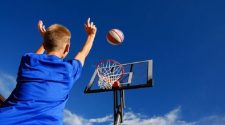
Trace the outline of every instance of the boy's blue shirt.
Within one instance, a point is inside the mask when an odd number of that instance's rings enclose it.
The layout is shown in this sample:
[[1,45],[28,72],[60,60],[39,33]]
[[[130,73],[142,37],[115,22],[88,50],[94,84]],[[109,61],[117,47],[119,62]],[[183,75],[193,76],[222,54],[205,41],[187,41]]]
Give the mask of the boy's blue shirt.
[[81,63],[77,60],[64,60],[53,55],[41,54],[27,53],[22,57],[18,73],[17,81],[17,85],[3,106],[0,110],[0,124],[3,125],[61,125],[63,121],[63,112],[65,104],[68,99],[68,95],[74,83],[79,77],[81,73],[82,69]]

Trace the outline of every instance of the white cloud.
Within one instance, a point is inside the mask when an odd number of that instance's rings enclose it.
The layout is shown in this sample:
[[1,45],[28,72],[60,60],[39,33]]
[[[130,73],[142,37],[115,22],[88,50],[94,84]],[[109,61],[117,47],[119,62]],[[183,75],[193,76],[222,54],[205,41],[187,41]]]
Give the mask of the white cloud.
[[[139,114],[131,112],[126,112],[124,115],[123,120],[124,120],[122,125],[197,125],[193,122],[186,122],[178,119],[179,117],[180,108],[176,108],[167,114],[163,116],[161,116],[153,117],[149,118],[141,114]],[[111,115],[100,118],[98,118],[86,119],[75,114],[70,112],[69,110],[65,110],[64,113],[64,125],[93,125],[101,123],[103,123],[111,125],[113,124],[113,116]]]
[[89,122],[87,122],[89,121],[75,114],[73,114],[68,110],[64,110],[64,124],[67,125],[93,125]]
[[225,123],[225,116],[212,115],[214,116],[209,116],[201,119],[201,120],[198,121],[198,124],[195,125],[224,125]]
[[179,119],[180,115],[179,117],[180,108],[177,108],[168,113],[162,116],[147,117],[142,115],[143,114],[138,114],[131,112],[129,112],[125,113],[124,118],[124,120],[123,125],[195,125],[195,123],[193,122],[187,122]]
[[0,73],[0,94],[4,96],[6,98],[8,97],[16,85],[16,78],[14,76],[1,72]]
[[89,120],[90,122],[95,123],[102,123],[106,122],[113,121],[113,119],[112,115],[110,115],[100,118],[93,118]]
[[[181,119],[181,109],[179,108],[177,108],[164,115],[160,116],[158,116],[148,117],[142,114],[138,113],[130,112],[126,112],[124,115],[123,120],[124,120],[122,125],[224,125],[225,121],[225,116],[211,116],[205,117],[195,121],[189,122]],[[113,125],[113,116],[111,115],[100,118],[98,118],[86,119],[75,114],[70,112],[69,110],[65,110],[64,113],[64,125],[96,125],[102,123],[100,124],[109,125]]]
[[111,122],[112,122],[113,118],[112,120],[112,115],[107,116],[100,118],[98,118],[86,119],[82,117],[70,112],[69,110],[65,109],[64,112],[64,125],[92,125],[100,123]]

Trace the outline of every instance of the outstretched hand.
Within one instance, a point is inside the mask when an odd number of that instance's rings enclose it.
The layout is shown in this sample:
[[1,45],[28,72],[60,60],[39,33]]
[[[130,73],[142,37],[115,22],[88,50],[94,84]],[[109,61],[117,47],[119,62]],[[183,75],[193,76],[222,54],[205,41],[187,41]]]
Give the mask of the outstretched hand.
[[90,18],[88,18],[87,22],[84,24],[86,33],[88,34],[86,35],[95,36],[96,35],[97,29],[93,22],[90,22]]
[[38,29],[42,37],[44,37],[44,35],[46,31],[45,26],[43,24],[42,20],[39,20],[38,25]]
[[[45,26],[43,24],[42,20],[39,20],[38,25],[38,29],[42,37],[44,37],[45,31],[46,33]],[[38,54],[43,54],[45,50],[43,44],[43,42],[40,47],[37,49],[35,53]]]

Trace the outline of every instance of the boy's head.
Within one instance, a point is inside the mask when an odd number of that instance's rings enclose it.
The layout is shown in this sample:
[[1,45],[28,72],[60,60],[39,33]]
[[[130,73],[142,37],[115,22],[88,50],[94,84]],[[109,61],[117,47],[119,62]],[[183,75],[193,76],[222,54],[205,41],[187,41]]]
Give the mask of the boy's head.
[[57,24],[54,24],[52,25],[46,29],[46,31],[44,35],[44,42],[43,44],[45,49],[47,53],[52,53],[56,52],[59,53],[61,52],[63,58],[67,55],[69,51],[70,43],[71,34],[69,30],[65,27],[61,25]]

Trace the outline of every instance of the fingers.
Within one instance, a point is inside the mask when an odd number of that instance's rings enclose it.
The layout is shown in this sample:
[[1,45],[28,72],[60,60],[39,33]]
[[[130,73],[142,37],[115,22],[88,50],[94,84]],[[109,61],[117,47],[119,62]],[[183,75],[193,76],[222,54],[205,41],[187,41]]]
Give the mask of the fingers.
[[88,27],[93,28],[94,27],[94,23],[90,21],[90,17],[89,17],[85,25],[85,27]]
[[93,25],[93,28],[96,29],[96,27],[97,26]]
[[42,25],[43,24],[42,20],[39,20],[38,25]]
[[97,29],[93,22],[92,23],[90,18],[89,17],[84,25],[85,29],[87,33],[87,34],[91,35],[92,34],[96,34],[96,31]]
[[96,34],[97,29],[95,25],[93,25],[92,28],[93,32],[95,32]]
[[89,26],[90,28],[90,17],[89,17],[86,24],[88,28]]
[[45,30],[46,32],[45,25],[43,25],[42,29],[45,33]]
[[38,29],[40,30],[43,24],[42,20],[39,20],[38,23]]
[[42,28],[45,33],[46,31],[45,26],[44,24]]
[[38,24],[38,28],[43,31],[45,31],[45,25],[43,25],[43,21],[41,20],[39,20]]
[[43,22],[44,21],[40,20],[38,22],[38,29],[42,36],[43,36],[46,31],[44,24],[43,26]]

